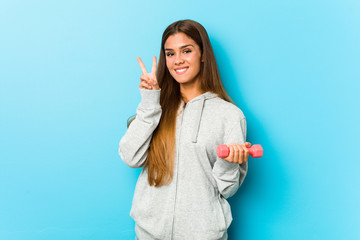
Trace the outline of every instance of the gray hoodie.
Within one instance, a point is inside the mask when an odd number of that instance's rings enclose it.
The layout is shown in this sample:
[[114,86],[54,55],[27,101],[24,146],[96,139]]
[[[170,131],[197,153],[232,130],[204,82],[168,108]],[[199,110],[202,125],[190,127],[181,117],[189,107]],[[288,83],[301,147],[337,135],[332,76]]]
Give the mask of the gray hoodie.
[[[207,92],[189,101],[186,105],[182,102],[179,108],[176,123],[176,143],[174,172],[173,177],[168,185],[159,187],[149,186],[147,176],[147,168],[143,169],[137,181],[130,216],[136,221],[135,229],[137,238],[141,240],[155,239],[164,240],[210,240],[227,239],[227,230],[232,220],[231,210],[226,198],[233,196],[241,184],[247,172],[247,163],[241,164],[231,163],[217,157],[216,148],[218,144],[245,143],[246,135],[246,120],[241,110],[233,104],[223,100],[213,93]],[[153,133],[159,122],[162,112],[160,104],[160,90],[150,90],[140,89],[142,99],[136,111],[136,117],[119,143],[119,155],[128,166],[135,168],[142,167],[146,159],[150,141]]]

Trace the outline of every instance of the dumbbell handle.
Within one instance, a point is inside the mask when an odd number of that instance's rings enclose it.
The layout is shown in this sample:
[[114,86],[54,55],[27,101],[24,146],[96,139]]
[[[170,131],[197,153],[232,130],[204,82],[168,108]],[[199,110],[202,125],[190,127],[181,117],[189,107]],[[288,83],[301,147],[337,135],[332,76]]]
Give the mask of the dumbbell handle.
[[[249,154],[254,158],[258,158],[262,156],[263,154],[263,149],[261,145],[257,144],[255,144],[249,148]],[[216,151],[219,158],[225,158],[229,156],[230,151],[227,145],[223,144],[217,146],[217,150]]]

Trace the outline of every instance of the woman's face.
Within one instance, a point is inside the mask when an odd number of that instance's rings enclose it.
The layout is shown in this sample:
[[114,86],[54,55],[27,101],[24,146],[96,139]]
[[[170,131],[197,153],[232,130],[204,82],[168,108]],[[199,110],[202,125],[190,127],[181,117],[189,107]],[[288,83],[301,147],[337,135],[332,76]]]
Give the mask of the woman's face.
[[169,36],[164,45],[165,50],[166,62],[167,67],[169,71],[172,76],[177,82],[181,84],[190,85],[195,83],[199,83],[200,79],[201,57],[201,51],[199,46],[189,37],[183,33],[176,33],[176,34]]

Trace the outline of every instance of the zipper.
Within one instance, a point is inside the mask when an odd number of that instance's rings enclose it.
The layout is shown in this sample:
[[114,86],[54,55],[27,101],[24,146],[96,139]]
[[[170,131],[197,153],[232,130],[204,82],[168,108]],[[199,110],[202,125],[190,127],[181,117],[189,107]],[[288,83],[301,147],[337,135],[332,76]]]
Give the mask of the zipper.
[[175,185],[174,204],[173,217],[172,226],[171,237],[170,239],[172,240],[174,236],[173,237],[174,231],[174,226],[175,216],[176,204],[177,194],[178,184],[179,166],[179,150],[181,135],[182,130],[183,126],[183,122],[185,114],[187,104],[185,104],[184,107],[181,118],[181,125],[179,130],[178,139],[178,143],[175,149],[176,149],[177,154],[176,155],[176,181]]

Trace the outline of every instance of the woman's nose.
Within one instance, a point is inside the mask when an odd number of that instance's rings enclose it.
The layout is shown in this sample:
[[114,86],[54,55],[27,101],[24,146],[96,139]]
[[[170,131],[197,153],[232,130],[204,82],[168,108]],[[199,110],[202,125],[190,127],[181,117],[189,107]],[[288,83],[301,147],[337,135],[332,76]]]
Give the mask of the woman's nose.
[[178,65],[183,63],[184,62],[182,58],[181,59],[181,55],[176,55],[175,61],[175,65]]

